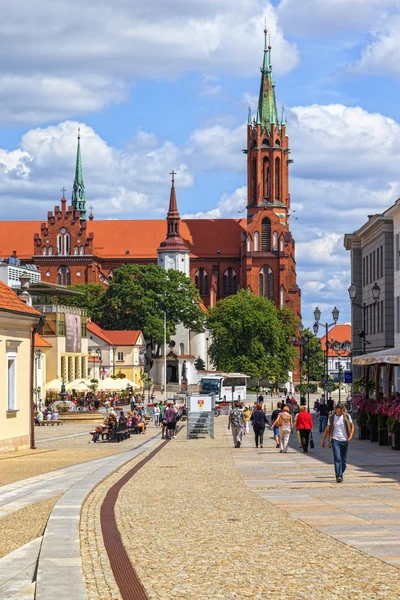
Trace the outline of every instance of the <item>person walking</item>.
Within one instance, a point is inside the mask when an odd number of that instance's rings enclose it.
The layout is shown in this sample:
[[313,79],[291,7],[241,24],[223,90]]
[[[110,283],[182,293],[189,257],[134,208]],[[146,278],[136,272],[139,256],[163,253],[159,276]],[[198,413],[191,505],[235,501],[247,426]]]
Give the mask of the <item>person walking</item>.
[[305,406],[301,406],[299,414],[297,415],[296,424],[296,428],[300,435],[301,443],[303,449],[303,453],[308,453],[308,449],[310,434],[312,430],[313,423],[311,414],[307,412]]
[[329,397],[328,402],[327,400],[328,412],[331,413],[332,413],[334,409],[334,402],[332,398],[333,397]]
[[354,425],[351,416],[345,412],[343,403],[338,403],[335,408],[335,412],[329,416],[328,424],[324,432],[321,443],[323,449],[325,446],[325,440],[328,435],[329,442],[327,446],[332,447],[333,452],[336,481],[341,484],[347,465],[347,456],[350,442],[354,433]]
[[176,425],[176,420],[177,412],[171,402],[169,402],[167,408],[165,412],[165,419],[167,423],[167,435],[169,439],[176,439],[176,433],[175,435]]
[[232,409],[230,410],[228,424],[228,430],[232,429],[233,442],[235,448],[240,448],[242,440],[243,431],[246,425],[246,421],[243,412],[240,407],[240,403],[237,401],[235,401]]
[[263,447],[263,438],[266,424],[268,424],[268,420],[266,415],[262,407],[261,403],[256,405],[256,406],[251,416],[251,419],[255,436],[255,447],[258,448],[259,442],[262,449]]
[[276,444],[276,448],[280,448],[279,429],[278,425],[274,426],[273,425],[273,424],[277,419],[279,415],[280,414],[284,404],[279,402],[277,404],[277,408],[272,412],[271,417],[271,427],[273,430],[273,434]]
[[250,426],[251,413],[250,408],[247,406],[246,406],[243,412],[245,419],[246,423],[245,428],[245,433],[246,435],[250,433],[250,429],[249,424]]
[[323,433],[325,431],[327,424],[328,412],[328,408],[324,398],[321,398],[319,405],[319,433]]
[[158,403],[155,403],[153,410],[153,420],[155,427],[158,427],[159,425],[160,413],[160,409],[158,405]]
[[293,431],[293,424],[292,417],[290,414],[290,410],[288,406],[284,406],[282,411],[276,420],[273,424],[273,426],[277,425],[279,427],[280,449],[280,453],[287,453],[287,449],[291,432]]

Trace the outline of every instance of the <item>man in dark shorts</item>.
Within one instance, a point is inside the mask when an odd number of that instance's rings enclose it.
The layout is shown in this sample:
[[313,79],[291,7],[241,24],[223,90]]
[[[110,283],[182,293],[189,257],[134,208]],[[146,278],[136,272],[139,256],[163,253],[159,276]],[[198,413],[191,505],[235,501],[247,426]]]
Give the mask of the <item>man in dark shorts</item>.
[[165,412],[165,419],[167,423],[167,437],[170,439],[176,439],[175,428],[176,430],[176,418],[177,412],[170,402],[169,402],[167,408]]
[[[276,409],[272,412],[271,417],[271,424],[275,422],[283,407],[282,404],[284,405],[284,403],[278,403]],[[273,428],[273,432],[274,438],[276,442],[276,447],[279,448],[280,446],[279,429],[280,428],[276,426]]]

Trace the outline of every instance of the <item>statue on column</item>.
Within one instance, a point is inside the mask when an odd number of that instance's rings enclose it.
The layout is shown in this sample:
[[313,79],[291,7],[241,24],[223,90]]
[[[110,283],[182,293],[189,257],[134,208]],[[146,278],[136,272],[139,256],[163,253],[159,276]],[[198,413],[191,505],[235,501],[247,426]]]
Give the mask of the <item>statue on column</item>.
[[181,387],[181,391],[187,391],[188,389],[187,369],[186,360],[184,360],[182,366],[182,370]]

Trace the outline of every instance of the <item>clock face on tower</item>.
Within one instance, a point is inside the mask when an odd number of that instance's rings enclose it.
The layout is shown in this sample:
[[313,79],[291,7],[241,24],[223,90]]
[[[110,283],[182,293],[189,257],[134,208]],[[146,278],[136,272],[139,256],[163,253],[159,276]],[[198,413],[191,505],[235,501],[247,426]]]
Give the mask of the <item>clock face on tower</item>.
[[172,267],[175,263],[175,262],[174,258],[170,257],[168,258],[168,262]]

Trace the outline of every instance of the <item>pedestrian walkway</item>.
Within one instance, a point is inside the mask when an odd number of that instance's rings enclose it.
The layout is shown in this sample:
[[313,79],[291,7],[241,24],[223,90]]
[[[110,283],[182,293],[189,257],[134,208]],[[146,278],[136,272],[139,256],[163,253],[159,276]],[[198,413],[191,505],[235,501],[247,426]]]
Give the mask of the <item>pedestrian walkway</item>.
[[0,488],[0,519],[30,505],[62,494],[78,482],[88,477],[93,473],[97,471],[101,472],[109,465],[115,465],[115,468],[124,462],[128,461],[132,456],[136,455],[136,449],[147,441],[160,437],[160,432],[155,435],[150,437],[139,436],[135,437],[134,441],[141,442],[125,452],[77,464],[38,476],[16,482],[11,484],[5,485]]
[[305,455],[299,448],[296,435],[292,434],[288,454],[282,454],[276,449],[271,430],[267,427],[263,449],[255,449],[253,432],[244,438],[241,450],[232,450],[235,462],[246,485],[261,497],[286,511],[293,517],[334,538],[400,569],[400,454],[387,447],[380,447],[375,443],[353,439],[350,445],[348,464],[343,483],[337,484],[334,475],[332,449],[321,449],[321,434],[314,433],[315,448]]

